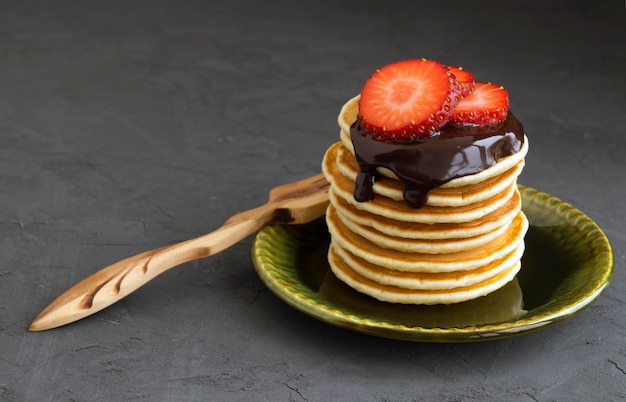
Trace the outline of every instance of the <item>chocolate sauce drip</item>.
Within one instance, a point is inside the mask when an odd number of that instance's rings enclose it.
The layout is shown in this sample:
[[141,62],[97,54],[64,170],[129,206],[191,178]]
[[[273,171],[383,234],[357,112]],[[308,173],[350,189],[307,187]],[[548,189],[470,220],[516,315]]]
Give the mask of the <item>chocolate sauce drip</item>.
[[381,177],[376,168],[383,167],[392,171],[403,183],[403,193],[405,202],[411,207],[418,208],[425,205],[429,191],[455,178],[478,173],[494,165],[502,158],[515,153],[521,149],[524,139],[523,125],[509,112],[506,120],[500,125],[478,127],[466,125],[446,124],[437,134],[407,142],[389,142],[377,140],[363,130],[358,119],[351,127],[351,135],[357,161],[360,167],[360,172],[357,177],[354,196],[357,201],[364,202],[372,200],[374,196],[372,186]]

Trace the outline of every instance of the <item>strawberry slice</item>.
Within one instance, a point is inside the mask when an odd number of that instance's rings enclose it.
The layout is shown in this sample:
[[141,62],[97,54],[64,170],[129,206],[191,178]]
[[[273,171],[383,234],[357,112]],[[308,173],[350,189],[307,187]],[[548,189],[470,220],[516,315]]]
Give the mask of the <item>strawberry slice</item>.
[[493,124],[499,124],[506,119],[509,108],[509,102],[508,93],[504,87],[490,83],[475,83],[475,90],[470,94],[459,101],[456,107],[453,115],[450,121],[463,124],[475,124],[481,126]]
[[424,59],[412,59],[389,64],[376,71],[364,84],[359,102],[359,119],[365,131],[371,134],[376,139],[390,141],[409,141],[419,137],[427,136],[437,131],[448,122],[460,97],[456,80],[447,67],[438,62]]
[[451,72],[455,77],[457,81],[460,86],[460,91],[461,97],[465,97],[474,91],[475,85],[474,79],[472,74],[459,66],[453,66],[449,68]]

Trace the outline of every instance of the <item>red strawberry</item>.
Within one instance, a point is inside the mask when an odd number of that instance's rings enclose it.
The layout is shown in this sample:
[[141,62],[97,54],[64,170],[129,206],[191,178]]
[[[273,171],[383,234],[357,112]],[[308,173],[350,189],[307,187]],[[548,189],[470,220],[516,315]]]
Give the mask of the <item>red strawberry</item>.
[[460,100],[455,109],[454,114],[450,120],[456,123],[461,123],[476,124],[481,126],[491,124],[498,124],[506,119],[509,107],[509,102],[508,93],[504,87],[489,83],[475,83],[475,89],[472,93]]
[[425,136],[437,131],[448,122],[460,97],[456,80],[447,67],[435,61],[423,59],[412,59],[389,64],[376,71],[364,84],[359,102],[359,118],[363,128],[377,139],[391,141],[409,141],[415,138]]
[[450,71],[455,77],[460,86],[460,93],[463,98],[468,95],[474,91],[475,85],[474,79],[472,74],[459,66],[450,67]]

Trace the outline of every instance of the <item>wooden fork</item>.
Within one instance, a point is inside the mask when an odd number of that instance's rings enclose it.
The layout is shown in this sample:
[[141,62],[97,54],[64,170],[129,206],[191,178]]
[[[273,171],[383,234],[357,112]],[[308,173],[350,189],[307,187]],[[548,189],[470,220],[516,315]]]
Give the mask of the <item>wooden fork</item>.
[[309,222],[323,215],[328,204],[328,183],[321,173],[307,179],[273,188],[269,194],[269,201],[261,206],[235,215],[229,219],[219,229],[200,237],[138,254],[108,266],[79,282],[59,296],[34,319],[29,328],[30,331],[40,331],[54,328],[68,324],[93,314],[120,300],[162,273],[185,262],[213,255],[233,245],[264,226],[271,224],[297,224]]

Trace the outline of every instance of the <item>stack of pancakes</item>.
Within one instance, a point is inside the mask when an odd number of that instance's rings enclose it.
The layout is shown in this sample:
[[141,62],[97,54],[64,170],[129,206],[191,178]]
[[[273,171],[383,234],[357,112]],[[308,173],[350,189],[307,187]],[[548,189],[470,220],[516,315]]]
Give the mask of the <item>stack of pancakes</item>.
[[479,173],[455,179],[430,191],[426,205],[418,209],[411,208],[403,201],[402,184],[390,171],[379,169],[380,173],[387,177],[374,183],[374,200],[360,203],[354,199],[355,182],[359,169],[350,137],[350,125],[356,120],[358,100],[356,96],[342,107],[339,119],[341,141],[330,147],[324,157],[323,171],[330,184],[330,202],[326,218],[331,237],[328,259],[333,271],[338,278],[353,288],[382,301],[411,304],[450,304],[477,298],[497,290],[512,280],[520,269],[520,260],[524,250],[524,237],[529,224],[521,209],[521,199],[517,186],[517,178],[524,166],[524,160],[528,147],[526,138],[520,151],[501,160],[495,165]]

